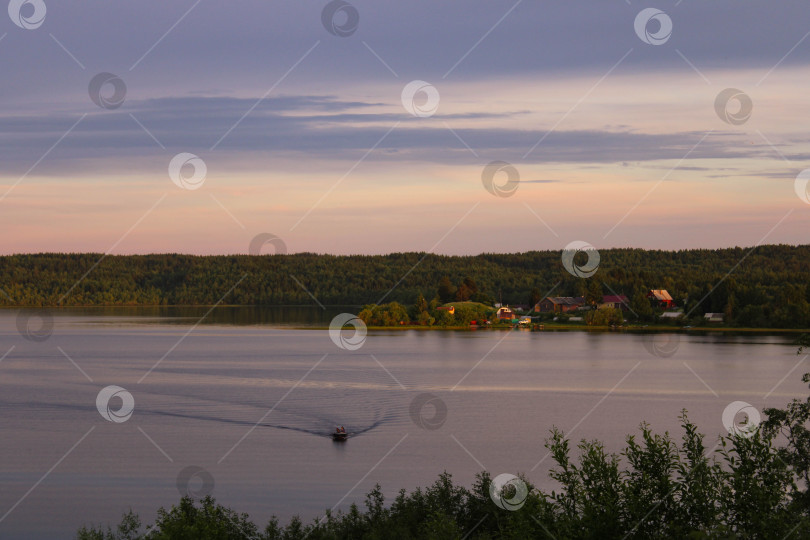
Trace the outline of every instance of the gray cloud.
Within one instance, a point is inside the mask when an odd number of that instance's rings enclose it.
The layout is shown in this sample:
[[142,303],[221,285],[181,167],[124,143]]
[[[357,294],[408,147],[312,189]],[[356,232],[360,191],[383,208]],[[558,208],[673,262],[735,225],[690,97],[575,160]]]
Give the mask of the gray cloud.
[[[52,174],[74,174],[95,168],[93,159],[108,160],[121,158],[120,164],[132,170],[154,167],[154,157],[185,151],[216,156],[231,153],[273,155],[307,155],[318,159],[354,160],[375,144],[396,122],[401,122],[369,157],[369,161],[415,160],[447,164],[477,164],[485,160],[500,159],[516,163],[589,163],[642,162],[665,159],[680,159],[704,134],[690,131],[667,134],[651,134],[625,130],[556,130],[546,136],[547,128],[540,126],[534,130],[498,128],[456,128],[454,134],[444,127],[444,123],[473,118],[509,118],[523,113],[438,115],[428,124],[401,114],[372,112],[378,104],[339,100],[330,96],[281,96],[265,100],[231,132],[213,152],[208,151],[257,100],[215,97],[166,98],[127,102],[120,110],[93,112],[58,146],[39,169]],[[21,174],[77,120],[79,113],[43,115],[32,113],[4,117],[0,123],[0,169],[5,175]],[[772,157],[772,149],[766,145],[740,145],[740,134],[719,132],[711,135],[689,157],[696,158]],[[523,154],[545,135],[544,141],[524,161]],[[133,120],[132,115],[165,147],[165,151]],[[466,142],[481,158],[476,158],[455,136]]]
[[[642,5],[592,0],[573,3],[560,0],[549,2],[522,1],[505,17],[513,2],[353,1],[361,16],[358,31],[347,39],[331,35],[321,25],[320,11],[327,2],[281,2],[248,0],[232,3],[201,2],[194,8],[195,0],[122,2],[50,0],[45,24],[35,32],[19,29],[5,17],[1,29],[9,34],[0,46],[4,72],[15,76],[5,78],[0,93],[9,103],[35,99],[48,105],[76,95],[92,74],[106,70],[125,77],[134,98],[212,92],[225,95],[249,87],[257,96],[280,78],[316,41],[321,43],[285,80],[279,90],[318,94],[333,86],[361,87],[372,82],[396,80],[375,53],[403,79],[448,80],[481,80],[519,74],[535,74],[554,79],[571,72],[586,72],[600,77],[632,47],[633,51],[618,72],[691,71],[675,49],[701,69],[744,67],[770,70],[807,33],[805,0],[782,0],[776,3],[722,0],[710,2],[653,2],[672,17],[674,28],[671,39],[660,48],[642,43],[633,32],[633,21]],[[810,47],[798,47],[783,61],[783,67],[810,62]],[[50,36],[52,35],[86,68],[84,72]]]
[[[0,61],[6,74],[0,93],[7,107],[0,111],[0,172],[14,176],[27,170],[85,111],[91,114],[37,167],[37,172],[62,175],[101,169],[119,157],[133,160],[114,166],[136,170],[156,169],[155,158],[184,150],[204,154],[270,87],[275,89],[217,148],[217,152],[301,155],[309,159],[357,159],[396,122],[403,122],[368,159],[470,164],[495,159],[523,163],[523,155],[551,126],[528,129],[455,127],[461,120],[518,118],[524,111],[498,115],[480,111],[432,118],[447,122],[482,158],[477,160],[454,136],[435,121],[430,124],[383,110],[379,99],[344,100],[339,97],[345,88],[357,95],[380,84],[399,86],[416,77],[437,82],[470,82],[527,77],[540,85],[582,72],[596,80],[632,48],[616,73],[649,73],[649,83],[657,92],[656,73],[675,70],[703,85],[675,49],[701,69],[746,67],[769,71],[806,33],[806,1],[786,0],[773,4],[724,0],[708,3],[659,3],[673,20],[673,36],[663,47],[643,44],[633,32],[633,19],[642,6],[620,2],[522,2],[496,26],[514,3],[472,2],[391,2],[353,1],[361,16],[357,33],[345,39],[331,35],[322,27],[320,13],[327,1],[282,3],[251,0],[232,3],[145,0],[138,2],[50,1],[44,26],[34,31],[21,30],[4,17],[0,30],[9,33],[0,44]],[[553,132],[528,158],[529,162],[570,163],[642,162],[659,159],[680,159],[703,133],[644,134],[634,131],[628,125]],[[99,71],[115,72],[127,82],[128,94],[124,106],[114,111],[98,110],[87,98],[87,82]],[[748,145],[742,153],[736,133],[714,133],[689,157],[696,158],[774,157],[762,145]],[[784,59],[781,69],[810,62],[810,39]],[[132,114],[167,148],[164,152],[128,115]],[[291,69],[313,45],[312,53]],[[807,159],[805,155],[791,154],[790,159]]]

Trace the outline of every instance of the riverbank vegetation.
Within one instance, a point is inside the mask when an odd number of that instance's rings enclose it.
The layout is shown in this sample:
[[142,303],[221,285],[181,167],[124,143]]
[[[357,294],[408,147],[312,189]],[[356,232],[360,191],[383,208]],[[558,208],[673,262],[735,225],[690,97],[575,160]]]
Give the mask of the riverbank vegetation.
[[[296,516],[283,526],[275,517],[261,530],[249,517],[221,505],[209,497],[198,502],[186,497],[169,509],[160,509],[155,523],[143,528],[140,518],[130,510],[117,527],[86,526],[77,531],[76,540],[237,539],[292,540],[353,539],[467,539],[476,540],[542,538],[569,539],[810,538],[810,398],[794,400],[783,409],[765,409],[765,421],[717,438],[705,438],[683,412],[681,418],[682,432],[677,439],[668,433],[658,434],[643,423],[638,434],[628,436],[620,454],[609,453],[602,442],[584,440],[575,445],[555,428],[543,448],[538,448],[538,455],[549,453],[550,475],[556,487],[550,491],[537,489],[527,475],[507,483],[505,490],[493,489],[493,479],[487,471],[479,474],[470,489],[454,483],[450,475],[443,472],[432,486],[408,492],[401,490],[389,504],[378,485],[366,495],[364,506],[352,505],[346,512],[329,512],[308,524]],[[810,373],[802,378],[810,383]]]
[[[670,324],[700,325],[705,312],[723,313],[726,326],[785,328],[810,328],[810,246],[769,245],[752,248],[666,251],[634,249],[601,249],[598,271],[589,279],[576,278],[562,267],[560,251],[449,256],[415,253],[400,253],[376,256],[342,256],[311,254],[252,256],[195,256],[172,254],[104,257],[100,254],[41,254],[0,256],[0,306],[195,305],[212,305],[219,302],[236,305],[317,305],[313,297],[323,305],[360,306],[396,302],[404,306],[415,306],[420,295],[429,303],[436,297],[441,304],[470,301],[491,306],[495,303],[532,305],[545,296],[582,296],[590,300],[599,295],[627,295],[631,303],[625,317],[649,323],[663,323],[645,296],[650,289],[666,289],[686,315]],[[437,318],[427,309],[409,315],[409,320]]]
[[395,326],[410,325],[451,327],[456,326],[468,326],[472,324],[483,324],[494,317],[495,311],[493,307],[476,302],[453,302],[439,305],[439,300],[435,299],[428,303],[420,293],[415,304],[407,307],[396,302],[380,305],[372,304],[364,306],[357,316],[368,326]]

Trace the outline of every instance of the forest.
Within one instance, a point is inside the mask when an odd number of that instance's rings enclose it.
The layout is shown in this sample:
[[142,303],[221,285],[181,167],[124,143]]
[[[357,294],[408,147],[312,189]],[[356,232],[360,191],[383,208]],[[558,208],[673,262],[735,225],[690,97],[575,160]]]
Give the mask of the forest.
[[745,327],[810,328],[810,246],[765,245],[752,248],[702,249],[670,251],[616,248],[599,251],[600,263],[596,273],[588,279],[576,277],[563,268],[560,251],[534,251],[523,253],[450,256],[421,253],[397,253],[385,255],[333,255],[321,254],[198,256],[174,254],[107,256],[92,253],[70,254],[20,254],[0,257],[0,306],[201,305],[304,305],[361,306],[394,302],[411,306],[419,299],[470,300],[477,302],[531,305],[545,296],[628,295],[633,315],[643,320],[653,320],[656,314],[644,297],[649,289],[667,289],[681,309],[700,318],[704,312],[725,313],[727,325]]

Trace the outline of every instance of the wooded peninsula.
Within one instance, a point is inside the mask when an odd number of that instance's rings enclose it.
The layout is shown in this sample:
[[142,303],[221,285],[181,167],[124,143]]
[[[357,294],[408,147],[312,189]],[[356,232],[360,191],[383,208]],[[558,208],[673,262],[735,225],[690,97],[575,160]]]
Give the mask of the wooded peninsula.
[[[110,256],[94,253],[68,254],[53,253],[0,256],[0,306],[9,307],[227,305],[343,305],[372,311],[392,302],[402,306],[408,322],[417,322],[423,311],[436,323],[435,308],[454,302],[467,302],[489,306],[524,306],[528,315],[546,297],[578,298],[595,309],[603,297],[626,299],[619,308],[624,320],[659,321],[664,311],[679,313],[680,325],[702,321],[706,312],[721,315],[725,326],[769,328],[810,328],[810,246],[766,245],[748,248],[704,249],[669,251],[619,248],[599,251],[599,267],[591,277],[578,277],[564,268],[560,251],[533,251],[524,253],[451,256],[417,253],[342,256],[321,254],[199,256],[176,254]],[[672,303],[662,308],[649,293],[668,290]],[[553,316],[564,319],[573,315],[561,312]]]

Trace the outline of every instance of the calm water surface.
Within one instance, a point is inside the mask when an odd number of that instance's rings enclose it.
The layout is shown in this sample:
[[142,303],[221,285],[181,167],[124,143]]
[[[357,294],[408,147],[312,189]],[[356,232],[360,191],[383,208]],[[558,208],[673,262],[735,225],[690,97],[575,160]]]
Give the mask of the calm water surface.
[[[642,421],[680,437],[677,416],[684,407],[707,435],[710,448],[724,428],[720,419],[726,404],[741,399],[760,409],[805,395],[800,375],[793,338],[776,336],[671,335],[571,332],[484,331],[474,332],[412,331],[371,331],[363,347],[354,351],[338,349],[325,330],[296,329],[279,325],[290,320],[290,311],[217,309],[207,323],[192,328],[204,310],[101,310],[56,312],[52,337],[40,343],[19,336],[16,311],[0,312],[0,428],[0,538],[70,538],[82,523],[115,523],[130,506],[151,522],[157,507],[179,501],[178,474],[191,465],[205,470],[180,483],[196,491],[210,488],[218,501],[250,515],[261,528],[274,513],[284,521],[297,512],[308,522],[329,507],[346,508],[379,482],[386,496],[431,483],[445,469],[459,482],[470,486],[477,471],[525,473],[540,487],[551,488],[544,441],[554,424],[575,438],[599,438],[615,452]],[[100,390],[117,384],[133,395],[135,410],[126,422],[105,421],[95,405]],[[302,309],[299,323],[324,324],[334,314]],[[412,420],[411,402],[425,392],[438,398],[415,412],[427,429]],[[328,435],[338,424],[354,435],[345,443],[334,443]],[[664,358],[649,351],[678,345],[673,355]],[[434,427],[435,404],[447,417]],[[113,397],[113,411],[122,403]]]

